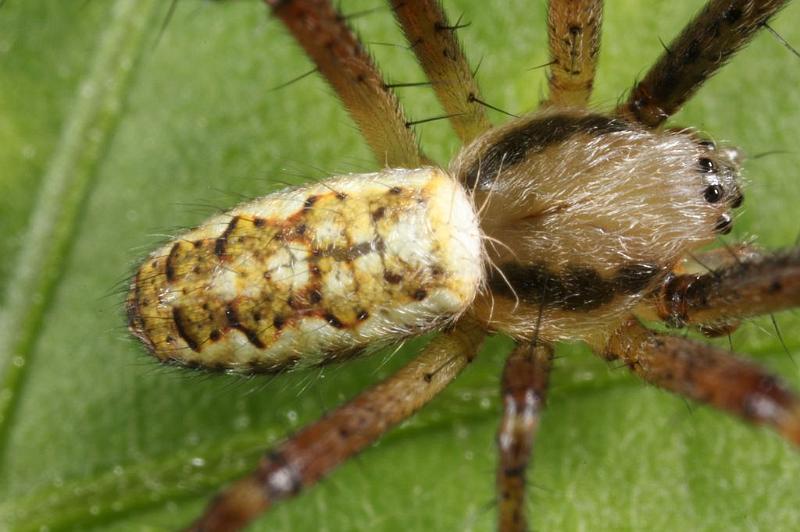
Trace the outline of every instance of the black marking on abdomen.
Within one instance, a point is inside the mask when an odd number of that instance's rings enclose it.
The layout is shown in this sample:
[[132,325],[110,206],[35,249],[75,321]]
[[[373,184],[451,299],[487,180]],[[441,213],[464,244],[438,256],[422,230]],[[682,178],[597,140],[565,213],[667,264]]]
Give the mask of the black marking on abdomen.
[[361,256],[374,252],[376,250],[376,246],[375,242],[366,241],[347,247],[335,247],[323,251],[322,255],[331,257],[337,261],[343,261],[350,262]]
[[239,221],[239,216],[234,216],[229,223],[222,235],[216,239],[214,252],[216,256],[221,258],[224,256],[228,238],[235,229]]
[[644,290],[662,270],[658,266],[644,263],[627,264],[620,267],[611,279],[605,279],[593,268],[582,266],[569,266],[562,272],[551,271],[543,264],[524,265],[517,263],[507,263],[500,266],[505,278],[494,271],[490,274],[489,285],[492,292],[514,298],[515,293],[525,304],[542,305],[569,311],[588,311],[596,309],[611,302],[618,295],[630,295]]
[[263,350],[266,346],[262,340],[260,339],[255,331],[243,327],[239,327],[239,329],[247,338],[250,343],[255,347]]
[[533,154],[541,152],[548,147],[565,141],[571,137],[581,133],[597,137],[606,134],[630,130],[634,127],[625,121],[600,115],[573,116],[559,114],[533,120],[516,129],[512,129],[476,157],[476,161],[460,178],[470,190],[478,184],[482,187],[490,186],[501,170],[507,169],[521,162]]
[[399,284],[403,279],[402,275],[385,269],[384,274],[384,280],[391,284]]
[[316,195],[312,195],[308,197],[307,197],[303,204],[303,210],[306,211],[310,211],[315,203],[318,201],[319,197]]
[[323,249],[314,250],[313,256],[317,257],[330,257],[339,262],[350,262],[362,256],[375,252],[381,252],[385,246],[381,238],[377,238],[372,241],[365,241],[346,247],[331,247]]
[[173,262],[177,256],[180,249],[180,241],[176,241],[173,245],[166,259],[165,264],[165,274],[167,282],[172,282],[175,277],[175,268]]
[[335,328],[339,329],[344,328],[343,322],[337,318],[334,314],[330,312],[325,312],[324,318],[327,323]]
[[228,326],[232,328],[238,328],[241,326],[236,309],[230,304],[226,306],[225,312],[226,318],[228,322]]
[[182,338],[189,348],[198,353],[199,342],[196,339],[191,337],[188,330],[188,324],[186,322],[186,317],[180,307],[174,307],[172,310],[172,316],[177,331],[180,337]]
[[371,212],[371,216],[373,221],[377,221],[381,219],[385,216],[386,208],[382,206]]
[[257,348],[262,349],[266,347],[264,343],[258,336],[257,332],[244,326],[239,319],[237,309],[231,304],[227,304],[225,310],[226,318],[228,322],[228,326],[233,329],[237,329],[245,335],[250,343]]

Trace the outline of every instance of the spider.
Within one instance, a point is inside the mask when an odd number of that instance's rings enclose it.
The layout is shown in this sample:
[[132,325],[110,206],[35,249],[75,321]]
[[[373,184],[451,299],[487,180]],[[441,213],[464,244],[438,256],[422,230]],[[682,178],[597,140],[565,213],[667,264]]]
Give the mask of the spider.
[[[732,363],[722,351],[680,339],[670,339],[646,331],[638,321],[626,317],[635,308],[641,318],[661,319],[671,326],[702,325],[706,334],[725,332],[734,326],[733,320],[758,312],[767,312],[796,304],[796,293],[788,292],[797,260],[795,251],[768,257],[744,247],[702,256],[696,262],[701,265],[713,264],[714,271],[698,278],[689,273],[671,273],[694,248],[712,239],[715,233],[726,233],[730,226],[730,211],[742,203],[737,181],[740,155],[736,151],[701,138],[692,132],[664,131],[655,138],[646,130],[658,126],[673,110],[653,112],[635,96],[612,117],[578,109],[585,104],[590,77],[581,80],[573,91],[564,88],[570,76],[560,78],[554,63],[555,78],[547,110],[485,133],[484,142],[473,144],[450,167],[480,209],[482,226],[488,237],[487,290],[478,291],[475,305],[461,316],[474,294],[462,296],[463,302],[448,310],[450,317],[460,317],[459,323],[447,322],[446,332],[417,359],[424,365],[410,381],[425,390],[447,383],[475,355],[462,356],[458,353],[475,351],[480,339],[475,330],[488,329],[512,333],[522,344],[508,360],[504,381],[506,409],[503,427],[513,426],[519,430],[502,430],[499,438],[505,465],[499,469],[498,479],[503,495],[499,500],[501,529],[523,526],[522,491],[525,454],[511,451],[518,446],[527,447],[545,392],[553,342],[569,338],[585,340],[610,359],[623,359],[633,370],[667,388],[679,385],[673,375],[683,372],[694,380],[689,395],[705,398],[740,415],[757,419],[774,415],[770,400],[794,407],[796,399],[750,364]],[[565,149],[565,159],[583,160],[578,167],[583,173],[600,159],[620,173],[632,159],[635,167],[649,165],[647,174],[659,179],[681,174],[692,184],[678,190],[660,209],[658,219],[647,219],[662,237],[679,221],[695,223],[696,228],[665,243],[660,240],[620,240],[625,252],[605,247],[602,260],[586,262],[588,247],[583,255],[574,253],[584,242],[569,243],[563,251],[558,240],[550,252],[553,258],[542,260],[532,256],[521,260],[509,244],[525,237],[514,232],[527,222],[524,233],[534,232],[543,220],[556,220],[555,229],[542,237],[539,249],[547,249],[553,234],[567,241],[571,233],[559,234],[559,230],[585,214],[573,206],[587,202],[590,214],[603,208],[589,196],[573,203],[570,195],[566,200],[515,203],[516,195],[535,194],[514,180],[527,178],[532,169],[526,164],[562,165],[558,157],[534,164],[534,154],[556,145]],[[332,459],[323,469],[302,473],[297,469],[302,461],[294,449],[303,436],[291,441],[263,460],[264,476],[272,494],[281,497],[293,494],[360,446],[346,445],[347,451],[338,456],[329,449],[314,455],[320,460]],[[210,365],[191,354],[205,349],[189,329],[192,320],[171,308],[175,332],[182,338],[181,351],[154,346],[153,326],[144,324],[140,307],[147,307],[135,295],[129,304],[133,329],[160,357],[193,365]],[[373,134],[366,134],[379,160],[383,157],[390,166],[409,167],[424,161],[411,137],[401,140],[408,130],[401,119],[402,127],[396,127],[387,140]],[[266,491],[248,488],[246,479],[214,502],[201,525],[234,526],[250,518],[239,503]],[[214,254],[221,259],[227,251],[228,236],[224,233],[191,234],[154,255],[152,269],[139,271],[142,279],[177,277],[170,270],[170,254],[183,254],[182,246],[202,240],[212,244]],[[465,142],[488,130],[481,109],[485,106],[475,87],[466,87],[450,117]],[[757,273],[769,282],[748,295],[746,308],[725,295],[725,312],[712,311],[697,320],[692,315],[693,308],[684,304],[684,294],[701,293],[696,305],[703,308],[709,295],[742,289],[742,278],[752,278]],[[330,428],[340,441],[350,441],[357,432],[345,421],[364,416],[368,425],[368,410],[355,412],[347,406],[308,430],[315,440],[331,420],[340,420]],[[719,385],[720,375],[715,375],[703,384],[704,373],[686,361],[676,364],[661,358],[646,360],[634,358],[639,346],[652,358],[665,354],[680,358],[689,348],[694,359],[706,360],[707,368],[732,367],[724,373],[725,386]],[[590,20],[599,18],[585,2],[587,20],[575,22],[569,16],[556,43],[587,36],[596,30]],[[455,28],[441,19],[441,13],[425,20],[425,8],[412,12],[411,3],[393,6],[403,16],[423,16],[422,27],[435,27],[435,35],[455,36]],[[303,11],[302,2],[289,2],[274,6],[277,12],[298,34],[301,43],[312,47],[314,36],[293,25],[300,19],[295,9]],[[701,26],[706,27],[721,17],[727,24],[739,25],[746,21],[752,2],[744,2],[741,10],[727,4]],[[616,190],[611,182],[603,189],[619,198],[602,222],[623,218],[627,229],[638,224],[618,205],[625,204],[626,190]],[[690,40],[669,45],[667,53],[697,60],[703,56],[694,40],[695,32]],[[223,309],[230,329],[239,330],[255,348],[264,349],[261,338],[252,338],[235,310]],[[409,183],[385,170],[375,182],[388,183],[385,194],[402,196]],[[334,200],[346,201],[349,195],[358,196],[350,180],[326,183]],[[627,153],[620,139],[643,146],[645,151],[663,153],[655,163]],[[240,223],[263,224],[245,212],[227,216],[223,225],[235,236]],[[798,442],[796,413],[775,423],[790,441]],[[424,283],[409,293],[413,300],[424,301],[440,286]],[[311,210],[321,194],[319,190],[303,189],[306,212]],[[224,354],[224,332],[211,328],[207,338]],[[252,364],[248,369],[256,371],[283,370],[289,362],[280,361],[276,366]],[[605,226],[592,236],[600,242],[609,234],[617,239],[617,228]],[[327,6],[313,2],[306,18],[321,18]],[[390,123],[386,113],[362,121],[362,130],[376,123]],[[323,319],[334,329],[344,328],[340,316],[324,314]],[[438,179],[439,173],[420,170],[413,174],[424,181]],[[680,87],[680,74],[669,72],[667,85]],[[658,196],[637,197],[636,201],[658,206]],[[480,288],[480,276],[466,272],[472,287]],[[556,184],[553,195],[575,181],[563,179]],[[380,394],[381,386],[361,397],[370,398],[368,405],[380,404],[369,394]],[[356,319],[368,321],[371,306],[364,306],[365,318],[356,310]],[[282,329],[284,316],[271,316],[275,328]],[[469,83],[470,71],[462,64],[461,82]],[[222,364],[218,369],[242,369],[238,362]],[[510,413],[523,407],[529,408],[527,416],[515,416]],[[587,60],[578,71],[591,72],[593,60]],[[341,24],[342,18],[330,14],[330,26]],[[318,66],[336,81],[336,74],[326,71],[326,58]],[[558,1],[550,5],[554,13],[566,7]],[[434,75],[434,87],[452,90],[452,85],[437,83]],[[386,282],[407,288],[403,281],[386,278]],[[730,381],[743,377],[741,388],[730,386]],[[444,273],[465,273],[458,269],[445,266]],[[659,90],[645,84],[639,94]],[[458,234],[470,234],[470,220]],[[727,392],[744,393],[744,397],[725,397]],[[656,375],[654,368],[666,363],[665,371]],[[730,289],[715,284],[735,281]],[[678,204],[682,204],[677,214],[667,211]],[[597,178],[608,177],[604,171],[590,176]],[[750,20],[754,30],[763,20]],[[165,334],[158,341],[175,342]],[[393,377],[389,382],[403,382],[403,377]],[[405,324],[410,329],[422,329],[416,324]],[[448,195],[456,195],[458,190],[447,189]],[[578,226],[592,226],[591,222],[582,221]],[[565,144],[578,140],[568,151]],[[513,192],[503,195],[506,184]],[[569,104],[555,102],[563,96]],[[455,65],[462,60],[448,56]],[[402,391],[403,398],[414,393]],[[356,116],[364,108],[356,106]],[[158,285],[151,292],[165,289]],[[589,38],[583,41],[592,49]],[[340,345],[336,352],[346,353]],[[584,186],[597,182],[591,179]]]
[[[174,190],[174,183],[185,190],[185,181],[179,180],[187,172],[203,180],[211,178],[191,166],[191,156],[199,149],[180,152],[180,167],[170,166],[170,162],[176,162],[173,148],[197,147],[191,136],[196,122],[192,121],[190,128],[181,130],[181,135],[176,136],[177,142],[174,144],[163,142],[165,137],[160,137],[163,143],[154,151],[151,141],[140,144],[138,141],[148,137],[144,133],[160,122],[157,119],[168,105],[185,101],[190,95],[194,99],[198,92],[184,92],[193,87],[195,66],[186,80],[180,77],[185,71],[173,70],[168,78],[171,87],[181,87],[181,89],[162,92],[166,104],[157,113],[143,113],[149,120],[139,120],[138,126],[145,126],[145,129],[133,129],[128,121],[108,157],[109,163],[104,166],[103,178],[100,183],[107,183],[97,192],[91,204],[88,222],[82,226],[85,231],[103,231],[103,227],[114,227],[106,231],[114,235],[114,245],[105,245],[97,253],[86,253],[87,249],[81,245],[81,253],[76,253],[76,265],[67,271],[66,283],[48,312],[46,340],[40,343],[35,364],[25,366],[36,370],[36,378],[29,379],[22,414],[17,417],[23,430],[18,432],[16,453],[9,453],[3,468],[5,479],[14,479],[2,487],[12,486],[12,495],[28,490],[32,481],[48,483],[53,476],[55,457],[70,457],[75,465],[72,476],[68,472],[59,482],[66,482],[58,498],[63,502],[65,494],[71,493],[74,480],[79,487],[85,485],[84,479],[91,481],[93,474],[102,473],[104,465],[110,476],[112,465],[122,464],[122,470],[126,472],[120,478],[120,487],[108,491],[119,491],[123,511],[130,508],[135,497],[124,498],[131,488],[136,488],[136,473],[130,474],[131,470],[135,471],[134,463],[143,458],[152,465],[155,462],[169,472],[169,464],[176,461],[147,460],[163,452],[168,459],[172,450],[194,440],[189,436],[184,440],[181,438],[193,429],[213,431],[216,425],[237,435],[232,423],[226,423],[227,417],[218,416],[220,423],[208,423],[206,427],[195,427],[191,406],[202,403],[203,409],[213,407],[215,412],[238,412],[232,405],[242,400],[235,389],[230,393],[216,389],[208,383],[185,377],[166,377],[154,373],[152,367],[138,368],[130,350],[117,349],[115,346],[121,342],[111,343],[98,331],[111,327],[118,319],[110,312],[106,319],[98,317],[94,307],[88,303],[91,295],[87,298],[87,274],[93,278],[106,276],[106,288],[123,268],[123,254],[132,245],[126,241],[116,241],[124,239],[126,226],[129,240],[132,233],[143,239],[145,230],[159,224],[175,224],[175,211],[165,208],[180,200],[166,199],[161,195],[170,193],[164,191]],[[597,420],[594,420],[595,431],[574,429],[576,411],[587,411],[577,407],[586,403],[586,387],[583,388],[584,393],[576,396],[570,394],[573,388],[569,384],[553,390],[551,401],[546,409],[543,429],[536,444],[537,459],[534,462],[533,517],[539,519],[563,510],[564,501],[561,499],[566,493],[571,502],[577,498],[596,501],[594,507],[588,511],[583,504],[571,512],[573,520],[583,518],[589,523],[617,522],[627,524],[635,523],[637,512],[648,504],[653,505],[652,499],[645,500],[640,494],[647,492],[661,501],[669,501],[671,507],[677,497],[679,510],[666,507],[659,513],[686,514],[686,497],[682,498],[683,486],[673,486],[670,492],[669,475],[657,475],[659,465],[674,466],[662,456],[662,447],[653,445],[652,437],[641,444],[641,432],[654,433],[659,430],[658,422],[646,415],[637,417],[643,408],[651,407],[645,413],[659,412],[659,408],[674,406],[682,418],[683,405],[669,396],[637,386],[632,404],[622,404],[623,400],[613,400],[608,395],[620,395],[619,392],[607,395],[603,398],[592,401],[603,405],[600,412],[608,412],[607,416],[602,416],[601,423],[607,423],[604,429],[597,430]],[[466,524],[463,515],[476,512],[476,507],[489,500],[490,482],[486,480],[491,477],[488,462],[480,463],[482,452],[488,453],[491,446],[489,433],[494,431],[494,412],[491,421],[485,421],[483,424],[492,428],[483,432],[484,438],[473,429],[467,439],[460,432],[455,439],[448,433],[441,438],[432,437],[422,440],[414,429],[417,424],[401,429],[397,435],[389,437],[388,444],[365,455],[360,463],[346,468],[329,477],[329,481],[308,493],[290,506],[301,520],[305,516],[323,515],[331,528],[351,529],[357,526],[388,528],[389,525],[381,526],[391,519],[400,520],[398,514],[405,516],[404,522],[429,525],[432,521],[447,529],[457,528],[447,523]],[[677,422],[670,424],[665,432],[664,423],[659,424],[663,434],[674,429],[677,434],[702,430],[711,442],[700,446],[698,464],[694,469],[700,477],[715,475],[713,480],[700,481],[700,489],[719,491],[719,505],[710,504],[718,513],[715,519],[719,518],[720,509],[727,509],[733,506],[725,499],[730,493],[747,495],[740,502],[744,507],[758,509],[761,520],[757,521],[759,524],[772,519],[767,514],[791,515],[791,497],[787,502],[786,495],[792,495],[793,482],[784,480],[792,457],[782,456],[779,460],[774,457],[782,450],[777,438],[770,438],[770,433],[761,434],[735,425],[722,416],[700,411],[691,417],[691,423]],[[719,124],[734,115],[733,118],[743,117],[745,113],[721,113],[719,110],[750,109],[754,101],[759,109],[759,113],[748,113],[744,120],[755,128],[768,119],[767,131],[772,131],[775,135],[741,132],[731,136],[739,142],[751,138],[761,142],[750,142],[760,150],[772,138],[776,146],[791,145],[787,138],[793,138],[791,124],[784,127],[776,126],[781,123],[781,117],[774,112],[774,99],[780,97],[781,85],[770,85],[757,92],[760,96],[739,105],[736,93],[751,88],[753,71],[763,71],[763,79],[774,79],[776,70],[768,66],[762,69],[751,63],[746,72],[740,66],[745,58],[737,58],[733,70],[738,70],[738,77],[727,77],[724,86],[718,78],[716,86],[701,91],[706,98],[710,93],[722,97],[721,101],[710,100],[710,107],[718,106],[714,117],[725,115],[721,120],[697,118],[698,112],[676,120],[678,124],[708,125],[714,131],[728,131]],[[523,67],[541,64],[546,61],[531,61],[526,53],[520,53],[519,47],[515,59],[512,47],[497,47],[496,41],[485,57],[479,73],[487,90],[487,100],[513,110],[525,108],[536,99],[536,84],[524,83],[524,91],[531,94],[530,101],[508,96],[516,91],[519,94],[521,85],[520,79],[528,80],[527,74],[521,71]],[[272,67],[272,56],[264,59],[261,45],[254,45],[250,39],[258,37],[263,17],[250,17],[259,23],[246,26],[244,17],[236,18],[238,12],[233,6],[221,6],[213,11],[215,18],[224,13],[228,25],[220,32],[218,23],[200,17],[187,18],[192,24],[188,24],[186,19],[171,25],[162,46],[156,48],[156,63],[161,63],[160,56],[175,44],[173,37],[177,30],[191,25],[195,31],[201,25],[201,35],[210,27],[216,30],[210,32],[218,38],[223,32],[226,36],[245,33],[237,42],[245,44],[241,48],[258,49],[263,61],[269,61],[269,71]],[[316,139],[298,148],[294,153],[307,156],[316,163],[337,167],[342,163],[319,162],[325,160],[315,142],[320,136],[331,136],[331,128],[321,133],[307,124],[317,124],[302,116],[316,118],[320,109],[315,105],[310,116],[301,113],[302,110],[290,104],[305,84],[293,86],[288,93],[265,93],[265,106],[270,108],[285,106],[275,104],[282,100],[287,102],[285,116],[298,119],[305,133],[301,139],[295,137],[294,144],[302,144],[306,137]],[[299,410],[301,419],[308,416],[303,414],[303,403],[314,402],[316,392],[303,394],[298,400],[291,388],[283,389],[287,380],[290,381],[297,379],[295,375],[283,377],[258,394],[250,394],[247,398],[254,409],[264,409],[264,406],[278,410],[277,417],[290,408]],[[167,493],[157,490],[152,495],[161,497],[148,499],[151,505],[170,496],[174,500],[175,489],[184,496],[191,485],[191,476],[180,476],[178,481],[167,473],[159,479],[153,469],[139,482],[150,489],[151,486],[168,487]],[[503,363],[499,355],[492,356],[488,351],[473,363],[473,367],[448,390],[445,399],[457,397],[454,392],[481,390],[480,385],[476,388],[476,371],[497,370],[492,374],[499,375],[501,367],[487,367],[491,363]],[[750,167],[753,185],[749,187],[747,211],[759,213],[762,219],[756,220],[762,227],[755,231],[763,235],[773,222],[766,215],[764,202],[754,201],[754,192],[765,186],[770,172],[762,172],[763,162]],[[326,379],[317,379],[315,390],[327,387],[331,389],[332,377],[339,377],[339,385],[345,384],[351,388],[350,375],[378,365],[376,359],[364,359],[337,369],[332,365],[326,370]],[[139,202],[135,207],[125,202],[125,187],[141,187],[145,177],[150,177],[159,183],[159,202]],[[453,408],[453,401],[433,405],[433,412],[430,409],[422,410],[419,423],[434,424],[443,411],[457,420],[466,418],[469,422],[453,422],[459,425],[475,425],[466,408]],[[502,15],[493,15],[481,23],[475,18],[479,6],[461,7],[467,18],[475,19],[472,28],[459,31],[459,36],[468,40],[468,49],[473,52],[473,59],[480,48],[474,45],[481,40],[481,28],[502,17]],[[645,45],[651,42],[658,47],[656,35],[671,36],[673,31],[660,26],[657,32],[637,36],[624,35],[618,23],[616,31],[613,24],[613,12],[609,12],[611,23],[606,26],[613,43],[620,43],[622,40]],[[554,379],[557,386],[560,376],[563,382],[572,376],[580,376],[583,362],[592,362],[588,355],[556,361]],[[525,17],[516,15],[523,12],[521,6],[511,7],[513,17],[525,20],[524,26],[514,25],[515,30],[509,36],[528,41],[528,25],[535,25],[543,33],[544,24],[538,24],[538,13],[525,13]],[[272,142],[292,138],[288,131],[285,138],[276,135],[261,142],[255,149],[267,153],[263,159],[272,160],[281,157],[275,164],[283,164],[287,157],[300,157],[300,155],[286,155],[292,151],[286,147],[280,153],[274,151]],[[109,218],[97,218],[98,203],[110,203],[115,211],[129,213],[135,209],[141,216],[138,224],[127,218],[122,225],[118,216],[111,218],[114,223],[109,223]],[[219,41],[214,44],[191,40],[192,46],[171,50],[179,59],[170,66],[186,64],[186,52],[201,43],[205,52],[210,46],[216,53],[228,53],[230,49]],[[714,453],[703,453],[702,446],[737,452],[736,473],[731,473],[727,463],[723,467]],[[82,512],[97,520],[95,509],[90,509],[91,498],[88,499],[77,491],[68,512],[60,515],[72,515],[70,512]],[[601,80],[614,85],[614,90],[622,90],[634,71],[628,70],[623,77],[608,81],[610,73],[616,66],[607,63],[601,70]],[[601,474],[622,478],[634,485],[625,484],[625,490],[614,489],[620,485],[606,479],[587,478],[586,472],[597,470],[599,462]],[[132,138],[140,156],[135,163],[127,165],[124,151],[119,147]],[[269,174],[270,178],[277,173],[279,167],[250,165],[247,170],[247,178],[252,179],[254,171],[257,177]],[[278,511],[278,514],[264,520],[265,527],[274,527],[276,523],[295,523],[304,521],[287,521],[285,506]],[[407,473],[401,468],[390,468],[395,459],[405,466],[409,463],[408,455],[414,464],[421,462],[426,471]],[[36,434],[31,427],[43,428],[50,441],[58,441],[58,445],[37,445],[31,436]],[[511,55],[518,72],[496,72],[491,76],[493,65],[502,64]],[[336,130],[336,147],[327,149],[348,151],[352,142],[342,147],[341,135],[346,136],[349,132],[346,126]],[[770,39],[763,39],[757,49],[765,54],[781,55]],[[100,441],[103,444],[89,449],[85,446],[92,443],[92,437],[86,438],[86,430],[97,432],[106,428]],[[435,122],[421,128],[427,149],[432,149],[432,131],[437,125]],[[445,456],[445,452],[435,450],[442,448],[440,439],[459,447],[454,456]],[[166,423],[175,426],[172,440],[164,436],[164,431],[156,432],[153,427]],[[619,471],[634,471],[637,464],[644,465],[647,469],[645,473],[628,477],[618,477]],[[371,29],[381,17],[379,13],[355,22]],[[283,71],[275,72],[275,79],[284,80],[299,65],[285,65]],[[624,384],[629,383],[624,369],[608,372]],[[21,500],[19,495],[5,499],[2,508],[8,510]],[[131,407],[131,403],[125,400],[135,393],[143,398],[142,406]],[[116,506],[100,507],[100,519],[108,519],[108,512],[120,511]],[[7,2],[0,11],[5,16],[8,10],[21,5],[31,5],[32,3]],[[148,101],[140,95],[133,100],[132,109],[142,114],[142,101]],[[80,343],[68,343],[69,329],[79,330]],[[790,84],[795,68],[781,71],[781,79]],[[600,379],[605,377],[605,370],[599,361],[597,367],[589,366]],[[132,426],[138,426],[136,440],[126,441],[132,433],[124,430]],[[609,105],[609,94],[600,93],[595,101]],[[741,337],[736,337],[733,344],[741,351],[749,351],[749,347],[743,347]],[[534,46],[531,41],[524,44],[531,48],[530,54],[545,48],[543,39],[541,46]],[[277,32],[268,32],[264,41],[280,41]],[[229,122],[224,125],[233,132],[244,124],[246,120],[236,121],[234,128]],[[163,177],[171,174],[177,167],[179,179],[175,183]],[[88,9],[103,9],[106,3],[87,3]],[[431,482],[431,470],[444,477],[443,481]],[[493,511],[480,513],[482,521],[492,520]],[[26,452],[20,452],[20,447],[30,449],[27,456],[35,455],[36,468],[30,458],[26,459]],[[50,371],[58,377],[42,381],[44,371]],[[790,204],[783,196],[784,190],[780,190],[781,199],[776,204],[785,206]],[[283,53],[280,47],[264,48],[276,55]],[[86,412],[88,407],[89,416],[81,415],[80,419],[71,415],[73,412]],[[500,84],[498,80],[515,80],[518,85]],[[471,459],[462,455],[465,448],[476,455]],[[275,128],[279,132],[290,128],[283,122]],[[656,487],[646,483],[654,476],[659,480]],[[496,123],[505,120],[501,115],[491,113]],[[257,181],[246,190],[254,190],[264,185]],[[138,88],[145,91],[152,85],[143,81]],[[213,472],[208,475],[206,486],[215,481]],[[41,497],[32,499],[39,504],[50,500]],[[262,92],[264,86],[270,86],[270,83],[258,86],[253,92]],[[253,112],[255,121],[262,121],[262,114]],[[786,13],[781,21],[785,26],[791,15]],[[688,511],[701,516],[705,508]],[[159,210],[164,211],[161,219],[152,218]],[[446,518],[440,512],[442,506],[448,506]],[[115,173],[125,177],[121,180],[110,179]],[[135,172],[120,172],[121,169],[135,167]],[[205,68],[209,58],[196,62]],[[122,406],[110,417],[108,414],[115,406]],[[390,362],[389,366],[404,362],[402,358]],[[76,401],[81,401],[81,408],[70,408]],[[452,512],[454,503],[464,513]],[[52,524],[51,513],[42,522]],[[630,426],[640,437],[625,431]],[[341,514],[349,510],[356,514],[352,517]],[[181,2],[180,7],[192,7],[192,3]],[[413,115],[424,118],[424,113],[416,110]],[[222,116],[232,111],[226,104]],[[242,430],[242,432],[258,433],[258,429]],[[757,487],[741,487],[742,481]],[[171,513],[172,504],[166,506],[164,512]],[[561,434],[562,437],[553,441],[552,434]],[[693,491],[698,487],[697,476],[692,486]],[[165,404],[174,405],[178,410],[165,408]],[[702,425],[723,423],[725,425],[708,427]],[[156,152],[166,157],[156,159],[153,156]],[[771,489],[758,489],[762,482]],[[553,462],[557,464],[558,472],[553,474]],[[171,486],[164,479],[173,478],[174,484]],[[394,507],[405,500],[402,510]],[[788,220],[791,217],[781,214],[780,220]],[[408,451],[406,455],[404,448],[415,448],[416,452]],[[394,66],[387,70],[390,74],[397,71]],[[220,440],[229,438],[227,433],[220,435]],[[637,65],[647,65],[645,60],[637,61]],[[459,13],[451,4],[450,13]],[[524,102],[518,107],[508,102]],[[154,158],[149,167],[146,165],[148,158]],[[742,229],[738,219],[735,231]],[[492,399],[498,394],[492,386]],[[49,418],[42,417],[41,412],[51,414]],[[628,453],[619,453],[619,448],[627,449]],[[469,491],[458,488],[468,484]],[[172,127],[180,127],[180,123],[170,123]],[[477,409],[475,398],[470,406]],[[244,79],[257,85],[249,76]],[[447,498],[457,493],[458,499]],[[98,380],[98,369],[100,375],[108,376]],[[208,195],[207,191],[201,191],[200,196]],[[80,426],[83,430],[77,432],[74,427]],[[566,475],[570,480],[559,482]],[[260,443],[266,436],[258,435]],[[718,463],[706,465],[706,460]],[[394,485],[404,480],[406,485]],[[417,526],[426,530],[432,526]],[[143,171],[143,168],[155,169],[154,171]],[[418,480],[417,475],[429,478]],[[31,415],[31,408],[39,415]],[[172,128],[163,133],[174,133]],[[211,117],[211,126],[217,125]],[[559,352],[564,353],[563,346],[559,347]],[[470,473],[467,480],[461,476]],[[60,397],[58,401],[53,401],[54,396]],[[250,34],[243,26],[251,28]],[[744,458],[741,468],[739,458]],[[595,510],[602,508],[604,511],[598,513]],[[769,193],[763,195],[769,201]],[[585,467],[573,467],[578,463]],[[694,493],[688,499],[694,501]],[[228,19],[227,12],[234,14]],[[411,98],[415,93],[406,93]],[[142,181],[133,181],[138,176]],[[328,503],[328,512],[323,506]],[[348,12],[353,8],[347,4]],[[145,215],[152,217],[144,221]],[[439,448],[431,444],[440,443]],[[748,149],[749,154],[757,151]],[[597,409],[590,411],[597,415]],[[253,70],[246,73],[252,76]],[[620,436],[625,440],[619,443]],[[486,440],[482,447],[480,441]],[[791,31],[791,27],[782,31]],[[214,116],[214,110],[208,114]],[[229,184],[228,188],[237,188]],[[147,76],[140,76],[145,81]],[[674,458],[674,453],[667,457]],[[85,464],[93,465],[90,469]],[[735,519],[737,512],[730,519]],[[485,412],[483,418],[489,417]],[[243,170],[232,170],[244,173]],[[178,468],[179,473],[185,472]]]

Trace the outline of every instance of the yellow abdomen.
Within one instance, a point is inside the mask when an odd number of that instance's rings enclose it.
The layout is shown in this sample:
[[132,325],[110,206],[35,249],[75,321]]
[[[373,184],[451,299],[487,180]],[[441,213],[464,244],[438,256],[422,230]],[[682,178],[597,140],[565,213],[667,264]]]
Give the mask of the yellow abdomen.
[[391,170],[373,174],[346,176],[260,198],[214,218],[154,252],[137,270],[127,301],[130,329],[159,360],[216,369],[249,372],[276,372],[295,366],[315,365],[354,355],[370,345],[379,345],[438,327],[458,316],[470,305],[483,279],[481,235],[475,209],[460,185],[439,169]]

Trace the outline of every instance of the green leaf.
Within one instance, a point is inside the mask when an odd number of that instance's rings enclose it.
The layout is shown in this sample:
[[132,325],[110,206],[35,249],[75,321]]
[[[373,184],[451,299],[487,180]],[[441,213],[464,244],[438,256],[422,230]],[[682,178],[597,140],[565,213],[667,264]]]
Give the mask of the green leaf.
[[[376,168],[367,149],[324,82],[311,76],[278,91],[269,90],[312,68],[261,2],[181,1],[162,33],[171,2],[8,0],[0,6],[0,285],[3,296],[0,312],[0,412],[8,416],[0,427],[0,529],[175,529],[193,518],[216,488],[252,468],[262,449],[402,365],[423,345],[414,341],[388,361],[380,355],[324,370],[273,379],[207,376],[159,367],[126,334],[120,305],[132,265],[167,236],[245,198],[325,175]],[[562,346],[531,469],[528,501],[536,529],[790,529],[800,520],[797,502],[800,455],[775,435],[645,386],[575,346]],[[500,338],[430,407],[313,489],[276,509],[253,528],[267,530],[492,530],[493,526],[494,431],[499,417],[498,380],[509,342]],[[796,141],[800,136],[800,61],[764,32],[672,120],[734,143],[751,155],[781,150],[781,154],[748,160],[746,206],[729,241],[755,236],[770,247],[793,245],[799,228],[794,210],[800,198]],[[547,61],[543,2],[446,2],[453,19],[462,13],[471,26],[459,32],[478,71],[486,102],[517,114],[533,109],[546,87],[543,69],[529,70]],[[607,110],[656,57],[700,3],[626,0],[607,5],[602,55],[594,103]],[[403,43],[390,15],[379,10],[354,20],[391,81],[419,81],[423,77],[406,48],[377,43]],[[798,370],[784,350],[768,318],[745,323],[731,341],[797,386]],[[424,148],[444,165],[459,147],[444,121],[419,127]],[[440,114],[427,89],[412,88],[400,93],[412,118]],[[771,24],[789,41],[800,45],[799,5],[791,6]],[[787,312],[776,317],[789,350],[800,356],[799,319]],[[374,8],[374,1],[345,2],[346,13]]]

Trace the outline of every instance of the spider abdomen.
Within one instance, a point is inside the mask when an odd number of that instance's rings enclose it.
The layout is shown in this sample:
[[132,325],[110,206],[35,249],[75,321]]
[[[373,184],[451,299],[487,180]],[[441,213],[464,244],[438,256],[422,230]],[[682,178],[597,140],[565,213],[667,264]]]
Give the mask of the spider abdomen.
[[201,225],[158,250],[141,265],[132,284],[128,299],[129,327],[159,360],[216,369],[274,373],[296,365],[307,366],[349,357],[370,345],[379,345],[440,326],[462,313],[472,301],[483,277],[481,237],[474,208],[460,185],[439,169],[425,168],[416,170],[387,170],[381,173],[340,177],[306,187],[276,193],[240,206]]

